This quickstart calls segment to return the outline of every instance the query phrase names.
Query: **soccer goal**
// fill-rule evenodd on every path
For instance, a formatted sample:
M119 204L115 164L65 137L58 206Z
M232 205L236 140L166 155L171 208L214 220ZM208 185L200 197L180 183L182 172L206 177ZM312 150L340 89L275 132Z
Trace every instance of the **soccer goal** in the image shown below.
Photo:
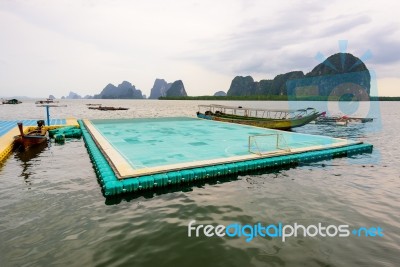
M250 153L261 155L272 154L284 151L289 152L290 152L290 148L287 143L282 134L278 133L274 134L266 134L249 136L248 143L248 149Z

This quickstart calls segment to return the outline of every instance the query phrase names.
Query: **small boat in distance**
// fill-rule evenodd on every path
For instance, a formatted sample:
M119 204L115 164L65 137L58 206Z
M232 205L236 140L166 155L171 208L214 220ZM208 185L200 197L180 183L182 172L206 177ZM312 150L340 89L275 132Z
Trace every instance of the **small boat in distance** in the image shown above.
M89 106L101 106L101 104L91 103L89 103L85 105Z
M309 123L325 113L326 112L320 113L314 108L310 108L295 110L276 110L253 108L236 107L220 105L199 105L199 111L196 113L198 118L220 121L234 123L242 124L266 128L282 130L288 130L292 128L299 127Z
M17 99L10 99L8 100L4 100L3 99L2 104L21 104L22 102Z
M324 124L333 125L346 126L350 123L354 122L359 123L363 123L372 122L374 118L351 117L344 115L342 116L330 116L332 117L324 116L319 117L313 122L316 124Z
M50 104L57 103L60 101L55 101L54 99L48 98L45 100L39 100L34 103L37 104Z
M106 111L124 110L128 110L130 108L116 107L110 107L98 105L99 106L90 106L87 108L92 109Z
M27 132L29 133L24 134L23 128L23 124L22 123L18 123L18 127L20 132L20 135L14 137L14 145L24 150L30 147L31 146L43 143L47 141L47 135L46 137L47 130L43 127L44 125L44 120L40 120L38 121L37 122L38 126L34 130Z

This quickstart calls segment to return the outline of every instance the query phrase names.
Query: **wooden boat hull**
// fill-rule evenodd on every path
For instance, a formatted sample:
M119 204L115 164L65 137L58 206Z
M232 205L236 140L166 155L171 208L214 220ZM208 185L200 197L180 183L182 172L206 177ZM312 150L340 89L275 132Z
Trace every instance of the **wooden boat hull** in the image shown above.
M22 146L25 148L27 148L31 146L36 145L43 143L47 141L47 137L45 136L30 136L26 135L22 137L21 136L17 136L14 141L17 146Z
M299 127L305 125L309 123L317 118L323 114L321 113L314 113L307 116L302 117L294 119L266 119L251 117L247 118L239 116L235 116L229 115L231 116L215 115L206 115L199 112L197 115L198 118L213 120L225 122L242 124L247 125L266 128L281 130L288 130L292 128Z
M22 123L18 123L18 127L20 132L20 135L14 137L14 145L20 148L21 149L26 149L32 146L40 144L47 142L47 135L46 137L47 130L43 127L44 123L44 121L38 121L38 126L39 127L34 130L30 131L26 134L23 132L23 128ZM43 123L43 124L39 124L39 123Z

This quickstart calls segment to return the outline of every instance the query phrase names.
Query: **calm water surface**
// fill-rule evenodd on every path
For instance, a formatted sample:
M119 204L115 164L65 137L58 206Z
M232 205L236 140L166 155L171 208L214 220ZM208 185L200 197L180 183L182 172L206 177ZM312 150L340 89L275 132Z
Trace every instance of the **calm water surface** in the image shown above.
M399 147L400 115L399 102L381 102L373 123L355 124L345 127L310 125L295 129L299 132L350 138L374 144L374 153L303 165L295 168L226 178L150 192L108 199L104 198L82 140L69 141L64 145L53 144L32 150L28 153L14 152L0 168L0 266L231 266L400 266L399 254L400 250L400 152ZM378 226L384 228L384 237L364 237L328 238L292 237L283 242L279 239L256 238L249 243L243 238L223 238L187 237L187 224L193 219L199 224L229 224L235 222L254 224L258 222L265 224L282 222L289 224L300 223L306 225L318 223L369 227ZM180 116L194 116L198 104L210 103L205 101L65 100L66 108L52 108L52 118L125 118ZM19 105L0 105L0 120L44 118L44 109L36 107L32 100ZM312 106L334 113L346 108L335 103L313 102L224 102L233 105L278 108L291 108ZM87 109L85 103L97 103L108 105L130 107L128 111L105 112ZM364 114L371 105L364 103L355 108L357 114Z

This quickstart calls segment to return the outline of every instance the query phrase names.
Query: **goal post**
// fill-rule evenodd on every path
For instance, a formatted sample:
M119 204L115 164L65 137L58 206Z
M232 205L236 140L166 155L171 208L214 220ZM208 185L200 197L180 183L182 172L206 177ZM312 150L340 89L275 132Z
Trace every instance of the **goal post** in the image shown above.
M248 151L251 153L261 155L272 154L284 151L289 152L291 151L282 133L275 133L273 134L267 134L255 135L249 136L248 141Z

